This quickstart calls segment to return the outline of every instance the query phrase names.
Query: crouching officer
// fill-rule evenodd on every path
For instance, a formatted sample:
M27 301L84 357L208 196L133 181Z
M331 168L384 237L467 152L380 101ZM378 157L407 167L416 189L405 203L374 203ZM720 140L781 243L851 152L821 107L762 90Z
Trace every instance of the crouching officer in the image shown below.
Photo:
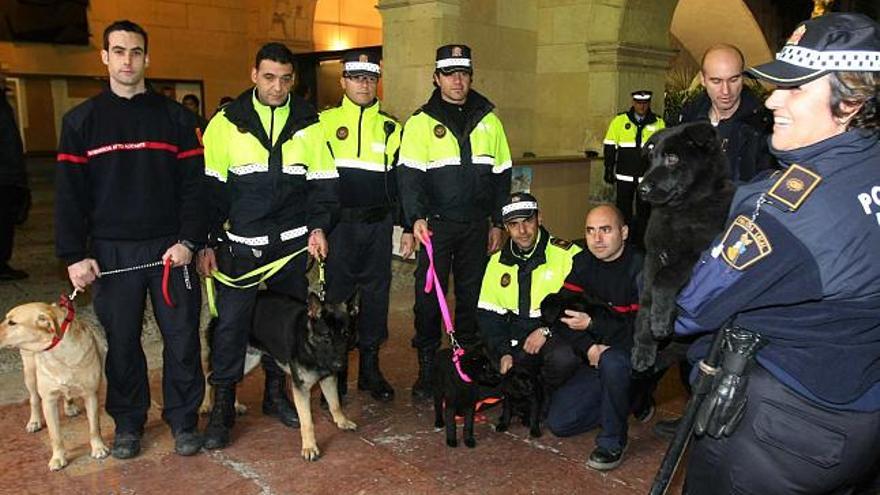
M545 387L553 389L559 386L572 374L583 361L566 341L552 338L551 332L541 321L541 303L547 295L558 292L572 268L574 256L582 250L564 240L553 238L543 226L536 198L527 193L513 193L502 210L502 218L510 239L489 261L482 282L477 312L479 328L491 359L498 363L501 374L506 374L514 364L541 370Z
M733 201L727 229L715 246L705 252L679 297L680 314L676 322L676 333L711 332L731 320L734 330L726 333L722 365L698 415L697 432L703 432L691 449L685 490L692 494L759 493L858 493L866 477L875 476L880 450L880 265L873 253L880 244L880 154L877 81L880 74L880 25L864 15L832 12L800 24L774 61L748 70L754 75L779 86L765 102L775 119L770 149L784 170L772 177L740 186Z
M388 338L388 316L391 276L392 228L399 211L395 173L396 157L400 142L401 126L395 118L383 112L377 99L377 88L380 75L379 59L375 52L364 50L352 50L344 55L341 83L344 93L341 103L336 107L323 111L320 116L325 135L339 173L341 206L339 222L330 235L329 244L332 248L327 260L327 297L330 302L346 301L355 291L360 291L360 308L357 324L359 355L358 389L369 391L374 399L386 402L394 398L394 390L381 373L379 362L379 346ZM405 233L401 242L405 258L412 254L413 242L412 233ZM347 367L340 375L339 391L345 394Z
M211 230L213 238L228 241L200 251L199 270L207 277L218 269L229 277L239 277L257 268L306 249L315 258L326 258L328 248L324 232L330 231L338 205L338 175L327 148L317 113L308 102L289 94L295 77L293 55L287 47L279 43L267 43L258 52L250 75L255 87L248 89L213 117L205 133L205 170L211 190ZM228 445L234 420L235 385L242 379L248 338L258 287L236 288L218 284L217 303L219 313L212 341L212 373L210 379L215 391L215 400L205 432L205 449L219 449ZM268 354L262 359L267 378L262 412L278 417L286 426L299 426L296 412L287 395L286 375ZM300 253L264 282L269 289L305 301L307 296L306 255Z
M445 45L437 49L434 82L436 88L429 100L406 123L401 143L399 176L406 226L413 226L413 234L419 242L432 241L436 272L443 289L447 291L450 272L454 272L456 339L466 348L476 342L476 310L481 278L489 254L498 251L502 241L501 208L509 195L512 163L508 143L501 121L494 112L494 105L481 94L471 89L473 69L470 48L464 45ZM429 261L423 249L419 255L415 279L415 336L411 344L418 349L419 375L412 389L414 398L425 399L432 397L432 362L441 341L440 311L436 296L423 292Z

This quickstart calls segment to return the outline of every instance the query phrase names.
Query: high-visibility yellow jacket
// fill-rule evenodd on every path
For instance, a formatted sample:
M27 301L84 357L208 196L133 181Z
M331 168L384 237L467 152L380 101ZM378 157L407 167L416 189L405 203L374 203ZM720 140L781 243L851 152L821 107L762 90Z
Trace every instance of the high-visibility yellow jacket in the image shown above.
M254 247L267 246L283 242L293 242L297 245L304 245L310 231L319 228L329 232L338 209L338 176L314 108L302 99L291 97L286 104L273 108L260 103L254 90L247 90L212 118L204 135L205 155L205 172L211 184L212 235L223 235L231 241Z
M404 129L400 152L400 170L401 192L406 222L409 227L418 219L434 218L458 221L471 221L492 217L494 225L501 226L501 209L510 192L511 158L508 143L500 119L493 113L494 105L476 91L470 90L465 105L450 110L452 106L442 101L439 90L435 90L429 101L408 120ZM462 130L448 114L449 111L466 111Z
M634 109L629 110L616 116L609 125L604 142L604 163L606 168L615 172L618 181L634 182L647 171L648 163L641 155L641 146L656 132L666 127L663 119L649 111L641 120L637 119Z
M321 112L320 118L326 140L330 148L340 179L340 200L343 208L373 207L386 205L390 208L393 203L397 203L396 159L400 144L402 125L392 116L382 111L378 99L365 108L356 104L344 95L339 105Z
M490 258L484 274L478 304L478 316L479 328L491 355L496 358L509 353L512 348L511 340L522 342L529 333L540 326L540 304L546 296L559 291L572 268L574 256L582 251L579 247L561 239L552 238L546 230L541 228L534 252L526 259L516 256L512 241L508 241L504 247Z

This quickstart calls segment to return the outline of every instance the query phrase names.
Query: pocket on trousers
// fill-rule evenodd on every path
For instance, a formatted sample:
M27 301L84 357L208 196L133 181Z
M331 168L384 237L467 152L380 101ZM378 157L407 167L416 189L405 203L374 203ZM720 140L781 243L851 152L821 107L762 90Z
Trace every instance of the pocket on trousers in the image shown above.
M794 407L763 399L760 405L760 409L752 425L755 435L760 441L783 450L789 454L822 468L830 468L839 465L846 442L846 434L824 421Z

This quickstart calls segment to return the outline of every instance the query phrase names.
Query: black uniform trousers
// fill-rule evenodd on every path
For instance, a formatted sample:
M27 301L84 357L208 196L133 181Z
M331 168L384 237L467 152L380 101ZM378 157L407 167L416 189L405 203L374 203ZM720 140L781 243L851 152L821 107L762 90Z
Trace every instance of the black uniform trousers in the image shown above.
M692 446L688 461L685 492L691 495L734 494L764 495L801 494L843 494L858 493L855 487L874 475L880 453L880 412L856 412L831 409L811 401L792 391L759 365L749 372L748 402L741 422L731 436L717 439L706 436L697 439Z
M642 200L637 191L639 177L635 177L633 182L616 179L616 205L620 210L624 216L625 223L629 226L631 233L630 238L640 245L642 244L641 239L643 239L650 213L650 204Z
M19 186L7 185L0 185L0 269L11 259L14 242L15 226L16 220L19 213L25 200L27 190Z
M431 219L428 225L433 234L431 238L437 275L445 294L448 294L450 270L454 274L455 294L455 324L456 338L464 347L472 347L478 340L476 310L482 278L487 261L488 224L487 220L460 222ZM423 248L418 255L418 264L415 274L415 336L412 341L413 347L427 351L437 350L441 342L441 316L437 298L433 290L429 293L424 292L426 276L429 261Z
M354 294L356 290L360 290L360 306L357 324L358 334L358 348L363 349L376 348L388 338L388 329L389 294L391 282L392 237L393 223L389 212L385 218L376 222L339 222L329 236L329 250L326 266L326 282L327 300L332 303L344 302Z
M232 288L216 282L217 297L216 302L218 313L211 343L211 359L212 373L208 379L213 386L229 386L237 384L243 377L245 359L258 287L244 289ZM231 277L237 277L294 252L302 248L302 243L291 242L267 248L260 247L254 248L241 244L229 242L223 245L216 252L218 267L221 272ZM306 275L308 253L304 251L292 259L279 271L264 282L269 290L293 297L305 302L308 294L308 282ZM276 375L283 373L273 360L264 358L262 362L267 371Z
M163 338L163 402L162 417L174 432L196 428L199 408L204 396L204 379L201 364L199 325L201 294L198 276L192 264L186 267L172 269L169 279L169 292L176 307L167 307L162 294L163 268L157 267L103 276L95 282L94 309L106 333L108 348L105 364L107 383L106 410L115 421L117 433L142 433L151 403L147 365L141 342L146 296L150 297L154 315ZM93 240L92 249L102 271L126 268L159 260L166 250L176 242L176 238L160 238L144 241L125 241ZM191 290L186 288L183 270L188 270Z

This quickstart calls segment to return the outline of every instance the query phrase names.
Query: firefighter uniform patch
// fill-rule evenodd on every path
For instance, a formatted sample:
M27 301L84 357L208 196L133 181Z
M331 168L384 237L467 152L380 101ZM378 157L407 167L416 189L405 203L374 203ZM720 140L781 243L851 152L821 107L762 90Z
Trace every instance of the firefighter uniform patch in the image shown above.
M505 287L509 286L511 281L511 277L510 274L506 273L504 274L503 274L500 280L500 283L501 287Z
M336 131L336 135L337 139L341 140L345 140L348 137L349 133L348 129L344 126L340 126Z
M743 270L770 254L773 250L769 240L759 226L743 215L739 215L726 231L721 244L721 255L726 263L737 270Z
M572 243L566 240L558 238L551 238L550 243L555 246L567 250L571 248L572 244Z
M434 134L437 138L443 138L446 134L447 130L446 129L443 125L439 124L437 124L434 128L433 130Z
M776 181L767 194L780 209L791 211L797 210L809 195L821 181L823 179L814 172L806 168L796 164L792 164Z

